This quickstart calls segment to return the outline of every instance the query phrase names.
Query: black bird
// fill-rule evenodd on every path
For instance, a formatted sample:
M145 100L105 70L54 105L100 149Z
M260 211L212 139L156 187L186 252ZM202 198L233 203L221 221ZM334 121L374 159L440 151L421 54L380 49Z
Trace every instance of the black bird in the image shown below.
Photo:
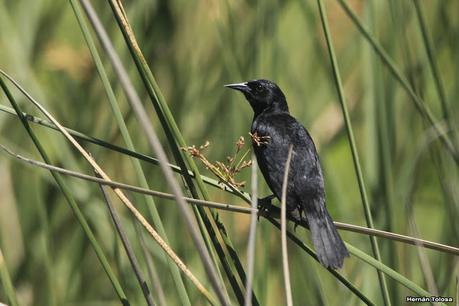
M324 181L318 155L313 140L305 128L295 118L290 115L285 96L278 86L272 81L260 79L234 84L229 84L225 86L242 92L252 107L254 114L251 130L254 140L252 141L255 154L261 171L269 187L277 198L281 200L283 179L289 149L292 144L293 149L288 181L286 200L287 211L291 213L295 211L308 222L317 256L322 265L334 269L341 268L345 257L350 256L334 225L325 205Z

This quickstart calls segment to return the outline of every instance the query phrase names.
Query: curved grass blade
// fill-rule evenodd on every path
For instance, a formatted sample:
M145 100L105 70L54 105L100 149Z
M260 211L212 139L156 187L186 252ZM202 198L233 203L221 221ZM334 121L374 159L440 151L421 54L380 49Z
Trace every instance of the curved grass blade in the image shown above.
M435 87L437 91L441 105L443 117L447 122L449 119L449 109L443 84L436 60L431 40L430 40L427 27L425 23L425 20L421 5L418 0L412 0L413 4L415 8L416 15L422 36L432 74L433 78L435 82Z
M251 179L251 206L252 210L251 214L248 240L247 253L247 272L246 291L244 305L247 306L252 306L252 289L253 285L254 265L256 238L257 212L258 212L257 207L258 182L257 177L257 168L258 170L257 162L255 156L252 156Z
M459 248L422 239L377 229L373 229L352 224L344 223L335 221L334 223L338 229L380 237L412 245L420 245L426 248L455 255L459 255ZM166 193L147 189L117 182L110 182L77 172L72 171L43 163L21 156L10 151L0 144L3 150L14 157L29 164L85 180L91 181L106 185L139 193L155 196L166 199L173 199L174 195ZM250 214L252 209L233 205L184 197L187 202L210 207L220 209L241 213ZM302 221L290 217L290 221L294 222L299 225L308 228ZM281 214L275 212L276 207L273 206L270 210L270 216L275 217ZM250 195L240 192L239 197L245 201ZM220 186L209 183L209 184L218 188ZM172 168L177 166L169 164ZM229 190L230 193L237 191ZM76 135L69 133L73 136ZM152 158L147 156L145 157Z
M397 272L364 253L358 249L347 243L350 253L366 262L385 273L406 287L421 295L427 292L423 289L401 275ZM372 303L353 285L336 271L331 269L327 270L367 304L372 306ZM317 257L313 251L291 232L286 232L289 238L302 249L318 261ZM90 180L103 184L117 187L118 188L122 188L121 184L115 182L102 180L95 178ZM26 162L39 166L39 162L34 162L11 152L2 146L6 152ZM277 228L280 229L280 223L268 215L262 215L267 219ZM423 241L413 241L413 244L419 246L424 246ZM459 254L459 249L451 247L454 254ZM340 228L342 227L343 223L334 223ZM90 178L84 178L84 175L73 176L86 179ZM297 223L305 228L308 228L303 224ZM49 168L56 171L61 168L54 168L56 169ZM71 174L69 173L62 172L66 174ZM54 167L49 165L47 167ZM249 211L245 213L250 213Z
M360 258L364 257L365 261L366 261L371 264L378 265L380 268L386 266L382 263L376 264L374 261L378 262L376 260L367 255L362 252L363 256L361 253L359 258ZM295 239L293 238L297 236L290 233L289 235L290 239L296 243L298 245L304 250L306 251L305 247L301 240L297 238ZM345 279L341 279L338 277L339 280L354 292L357 294L359 291L350 283ZM398 281L404 277L400 275L396 276L397 272L392 270L391 274L393 275L391 277L395 275L394 279ZM250 204L250 198L246 196L247 195L241 193L240 196L241 198L245 198L246 202ZM268 218L272 224L273 223L276 227L280 227L280 225L276 220ZM407 287L410 288L417 288L416 285L409 284ZM351 253L354 254L355 247L353 247ZM311 249L311 251L307 253L314 254ZM329 271L332 273L336 276L333 272L337 272L335 271ZM365 256L369 257L367 259ZM350 246L349 244L346 245ZM391 268L386 267L389 269ZM17 84L14 85L17 86Z
M104 199L117 232L122 242L123 246L131 264L133 270L135 274L143 293L148 306L154 305L153 299L149 288L142 273L136 256L121 223L119 216L114 207L109 197L106 189L103 185L99 185Z
M0 143L0 148L9 155L25 163L45 169L53 171L80 179L120 189L131 191L145 195L154 196L165 199L174 200L175 196L172 194L148 189L105 179L69 170L27 158L13 152L1 144ZM192 204L235 212L249 214L253 212L258 213L257 209L248 208L235 205L226 204L218 202L209 201L186 197L182 197L185 201Z
M67 132L75 138L95 144L117 152L157 166L159 165L159 160L153 157L115 145L112 143L93 137L72 129L64 127ZM240 194L221 182L206 176L200 175L204 183L230 193L237 196L240 196ZM22 114L29 122L58 131L58 128L49 121L27 113L22 112ZM0 110L11 115L18 116L12 108L0 104ZM174 172L178 173L182 172L181 168L173 164L167 164ZM195 175L192 171L188 170L188 173L193 179Z
M281 234L282 256L282 260L284 280L285 293L286 297L286 302L287 306L293 306L292 292L291 288L290 279L290 275L288 263L287 242L287 225L286 210L287 212L286 201L287 193L288 177L293 149L293 145L290 146L286 162L282 188L281 205Z
M19 306L17 299L16 292L13 285L11 278L6 265L6 262L3 255L1 248L0 249L0 278L1 282L3 285L4 291L9 303L13 306Z
M161 279L159 275L155 265L153 263L152 257L147 247L145 239L145 234L141 229L139 224L134 222L134 228L136 233L139 237L140 246L142 250L143 255L146 262L148 274L150 281L153 285L153 287L156 292L157 302L158 300L157 306L168 306L163 288L161 284Z
M353 293L364 303L367 305L376 305L372 302L357 288L345 277L335 270L331 269L327 269L332 275ZM320 262L314 251L309 247L299 238L293 233L287 230L287 235L290 240L298 246L304 251L318 262ZM265 218L279 230L281 230L281 226L279 222L270 217Z
M186 154L182 154L180 147L187 147L184 139L164 98L151 70L148 65L135 39L134 34L129 24L121 2L116 0L109 0L112 9L121 31L129 48L130 52L149 95L168 139L177 163L182 170L186 182L193 196L197 198L199 196L193 182L188 174L186 164L195 175L197 185L201 194L205 200L209 200L209 196L194 160ZM245 283L246 279L245 273L237 253L232 251L234 248L223 224L219 220L217 212L207 209L202 209L198 208L199 215L205 225L209 235L215 248L235 294L240 304L244 302ZM256 296L252 293L254 305L259 305Z
M161 247L174 261L181 270L204 296L211 305L216 305L215 299L183 262L165 242L126 196L119 188L113 188L113 190L121 201L132 213L153 238ZM0 73L18 88L34 106L40 110L59 130L65 137L81 154L84 158L103 179L110 182L113 182L109 176L103 170L92 157L64 128L46 109L31 96L10 76L0 69ZM176 194L173 195L178 202L184 201ZM4 84L2 79L0 76L0 85Z
M450 120L450 110L446 96L445 90L443 84L439 70L437 62L433 45L429 37L429 35L421 5L418 0L413 0L413 4L415 8L416 15L421 32L428 59L435 85L436 90L439 97L443 117L446 122L447 128L450 132L452 136L452 140L457 146L456 139L453 134L454 130Z
M374 258L363 252L359 249L348 243L345 244L351 254L365 262L371 265L380 271L384 273L412 291L420 296L432 296L432 294L397 272ZM331 273L341 281L368 305L375 305L367 299L364 295L349 283L346 279L342 280L338 277L339 273L334 270L328 269ZM313 251L291 232L287 232L292 241L314 258L318 261L318 259ZM280 224L276 220L267 218L269 221L279 229L280 229Z
M70 0L73 9L88 47L90 51L108 98L109 103L120 131L123 139L128 149L134 152L136 151L123 117L118 105L116 98L98 52L82 13L81 8L76 0ZM163 258L167 263L178 292L178 296L183 306L191 305L190 300L183 281L182 277L178 268L170 258L164 253L162 253ZM159 233L168 244L169 243L164 226L152 197L145 196L144 199L154 224ZM150 188L140 163L138 159L131 159L137 180L142 188Z
M366 262L395 280L407 288L414 292L420 296L432 296L432 294L427 291L407 278L397 272L379 261L368 255L359 249L353 246L346 242L348 249L351 254ZM446 304L440 303L444 306Z
M209 292L199 281L196 277L181 260L169 246L165 242L126 196L119 188L113 188L114 192L122 202L132 213L141 224L161 247L174 261L183 272L212 305L216 305L215 299L213 297ZM108 181L112 181L111 179L103 170L92 157L63 127L44 107L31 96L10 76L0 69L0 73L16 86L27 98L30 102L42 112L53 124L57 126L59 130L65 137L81 154L84 158L102 178ZM183 198L178 195L175 188L174 193L175 198L179 203L183 204ZM2 78L0 78L0 85L4 84ZM160 159L165 159L164 156L160 156ZM159 163L164 166L163 162ZM24 122L28 123L25 119Z
M338 2L366 40L370 43L374 50L379 56L384 64L389 68L389 70L395 78L402 86L414 103L416 108L420 113L437 131L439 135L442 135L440 139L446 148L450 152L456 163L459 163L459 154L453 144L449 136L443 131L441 126L437 124L437 121L428 107L420 97L416 94L414 90L410 85L408 81L399 70L394 62L377 41L373 37L371 33L367 30L349 6L345 0L337 0Z
M51 171L52 175L67 201L75 215L87 237L93 247L100 262L112 285L122 304L126 306L130 304L129 303L119 281L112 270L108 261L94 234L90 228L88 222L79 208L69 189L60 174ZM27 119L24 116L14 98L11 94L2 77L0 77L0 85L17 114L20 120L43 159L48 164L50 164L50 160L46 152L35 134L28 123Z
M227 296L220 276L217 272L215 265L204 242L205 237L200 236L192 219L191 214L183 198L183 193L174 177L171 169L167 166L168 162L165 152L143 106L141 101L130 80L125 69L118 56L108 36L92 6L88 0L80 0L89 19L108 56L114 67L115 73L120 79L120 83L133 110L141 126L144 131L151 149L157 155L160 162L160 167L165 177L167 183L173 192L178 205L179 210L191 235L194 244L197 250L204 267L204 269L219 300L220 304L224 305L228 304ZM88 162L95 166L95 161L87 158ZM105 175L97 169L101 176Z
M355 171L358 183L367 226L370 228L374 228L373 220L364 182L363 175L360 164L359 156L356 145L351 122L346 104L338 66L334 51L332 39L329 31L327 18L324 6L322 0L317 0L320 15L323 29L327 45L335 83L344 118L350 147L353 159ZM386 279L382 272L378 270L378 277L383 298L385 305L391 305ZM381 255L376 237L372 236L371 235L370 240L373 253L378 261L381 261Z

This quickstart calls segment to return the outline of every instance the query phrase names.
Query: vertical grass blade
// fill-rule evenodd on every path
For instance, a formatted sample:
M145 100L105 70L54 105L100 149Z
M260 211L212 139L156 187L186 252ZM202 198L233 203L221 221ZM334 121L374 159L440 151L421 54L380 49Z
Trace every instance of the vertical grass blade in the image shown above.
M95 144L97 145L134 158L157 166L159 165L158 159L150 156L127 149L88 135L72 129L66 128L65 129L68 133L77 139L80 140ZM246 193L241 193L239 190L235 191L218 181L207 176L201 175L201 177L206 184L237 196L245 200ZM30 122L48 128L59 131L59 129L49 121L32 115L28 113L22 112L23 116ZM0 111L13 115L17 117L17 115L13 108L0 105ZM167 164L175 173L182 173L181 168L173 164ZM194 173L188 170L189 176L194 177Z
M134 225L136 233L139 237L139 240L143 255L145 259L148 271L149 278L156 292L156 296L158 301L157 305L162 306L167 306L165 294L163 288L161 284L161 279L154 264L150 254L147 248L146 242L144 237L144 233L141 229L139 224L134 222Z
M353 246L346 242L346 247L348 247L350 253L362 260L366 262L395 280L404 286L420 296L432 296L432 294L410 280L384 264Z
M284 286L286 298L286 305L291 306L293 305L291 285L290 282L290 276L288 260L287 243L287 233L286 202L287 193L288 177L293 149L293 145L290 145L288 156L286 162L282 188L281 205L281 229L282 261L284 281Z
M449 116L449 109L447 101L446 96L437 63L433 46L429 37L428 30L425 21L424 15L422 10L421 5L418 0L413 0L413 4L415 8L416 15L421 32L428 59L435 85L439 98L444 119L448 122Z
M89 28L84 18L77 0L70 0L73 9L88 47L90 51L100 77L107 95L110 106L115 117L116 122L119 128L124 141L127 147L131 151L135 151L134 145L117 102L116 98L96 47L89 30ZM184 306L191 305L182 277L178 268L169 257L167 257L165 253L162 253L163 258L166 260L177 290L179 299ZM159 233L168 244L168 240L164 226L157 209L154 201L151 197L145 196L144 199L154 223ZM141 187L145 188L149 188L149 186L139 160L131 158L131 163L132 162L136 177Z
M96 254L115 291L123 305L129 305L129 303L124 292L107 259L101 247L84 216L78 206L65 182L59 174L51 171L52 175L75 215L88 239L93 247ZM51 163L47 154L40 142L31 128L15 100L3 80L3 77L0 77L0 85L17 114L30 137L43 159L47 164Z
M244 306L252 306L252 289L253 285L254 265L256 238L257 212L257 202L258 190L257 169L258 169L256 157L252 155L251 180L251 204L252 210L250 218L250 225L248 242L247 251L247 272L246 289Z
M443 132L443 128L438 123L431 111L410 85L408 81L399 70L394 62L375 39L373 38L371 34L364 26L349 6L345 0L337 0L351 20L356 26L365 39L370 43L374 50L380 57L383 62L389 69L389 70L395 78L402 86L414 103L416 108L420 113L435 129L440 136L441 134L441 140L456 162L459 163L459 155L450 138L447 134Z
M132 107L147 137L149 145L160 161L160 166L166 180L174 195L179 206L180 211L189 230L192 238L202 262L205 270L221 304L229 305L222 285L218 276L217 271L205 246L203 238L196 229L196 225L192 220L191 215L183 198L182 191L176 181L170 168L166 155L138 96L128 77L126 72L109 39L99 19L89 1L85 0L80 0L97 34L115 69L116 74L120 79L121 84Z
M19 306L17 299L16 292L13 285L11 278L6 265L6 262L3 255L1 248L0 249L0 279L3 286L2 286L6 296L11 306Z
M394 112L392 108L395 98L395 80L388 79L386 86L383 76L383 69L382 64L371 49L367 45L367 51L371 57L373 73L370 77L372 78L375 85L375 89L371 98L374 99L376 115L376 130L377 148L379 155L379 174L377 184L377 188L382 197L383 207L380 211L384 213L384 225L384 229L391 232L396 228L399 214L398 207L395 198L394 177L393 172L396 171L393 162L392 152L397 151L394 147L396 140L392 131L397 128L394 124ZM386 244L387 264L391 267L398 270L400 266L400 261L398 257L389 254L396 254L397 250L395 244ZM390 1L390 5L395 20L392 26L392 30L396 33L398 28L403 30L407 21L396 17L400 15L396 9L395 2L402 4L397 1ZM388 283L391 294L392 301L396 303L401 299L399 287L391 278ZM392 35L392 47L397 46L397 35ZM375 5L370 5L373 17L377 15L378 10L375 10ZM372 20L371 29L375 28L376 21Z
M435 52L431 41L429 37L428 30L426 25L424 16L420 2L417 0L413 0L413 4L415 8L416 15L421 32L428 59L429 64L435 84L436 91L439 97L443 117L446 122L449 132L452 133L454 132L450 121L450 112L441 76L436 59ZM452 139L453 143L455 139L453 135Z
M132 213L161 247L174 261L183 272L212 305L216 305L215 299L177 255L165 242L126 196L119 188L113 188L113 190L118 197L122 202ZM46 109L29 94L12 78L0 69L0 73L15 85L29 100L37 108L54 124L65 137L79 152L82 156L103 179L108 181L113 182L111 179L92 157L64 128ZM175 193L174 196L179 203L184 200L177 194L176 189L174 189ZM160 164L167 169L164 162L164 156L160 156L161 161ZM0 77L0 85L3 84L3 79ZM132 93L132 88L130 88L130 93ZM156 136L154 134L149 136ZM28 122L24 119L26 123Z
M336 88L345 122L349 142L352 155L360 193L366 220L367 226L370 228L374 228L373 220L365 186L358 153L355 141L351 122L347 108L339 72L338 64L335 55L331 36L329 31L327 18L322 0L317 0L320 16L329 54L331 64ZM378 277L383 298L385 305L391 305L386 279L382 272L378 270ZM381 261L381 257L378 244L376 237L372 236L370 238L373 253L378 261Z
M331 269L327 269L332 275L346 287L354 294L364 303L367 305L376 305L372 302L356 287L344 276L335 270ZM287 235L289 239L315 260L319 263L319 260L314 251L309 247L299 238L293 233L287 230ZM271 217L267 217L268 221L279 230L281 230L281 226L279 222Z
M420 296L432 296L432 294L396 271L385 265L371 256L370 256L359 249L348 243L345 243L349 251L349 253L377 269L407 288ZM336 271L331 269L326 269L331 273L362 300L366 305L376 305L368 299L365 295L352 285L349 281ZM303 250L313 257L317 261L319 261L313 250L303 243L296 235L289 231L286 232L292 242L296 244ZM277 221L269 217L267 218L278 230L281 227L278 221Z
M343 276L338 272L332 269L327 269L333 276L352 292L361 300L368 305L374 305L364 294L349 281ZM291 241L298 245L299 247L318 262L319 262L318 258L315 254L314 251L305 244L294 234L287 230L287 235ZM281 226L279 222L272 217L264 215L265 218L274 226L279 230L281 230ZM245 194L238 190L234 191L238 193L238 196L246 202L250 204L251 202L249 195Z
M184 139L153 75L135 39L134 34L130 27L120 1L114 0L109 0L112 9L121 31L129 48L130 52L149 95L168 139L171 148L179 167L182 169L182 174L193 196L198 198L199 196L192 180L187 171L188 167L194 174L199 191L205 200L209 200L208 193L194 161L191 157L186 154L182 154L179 147L187 147ZM212 210L208 209L197 208L200 218L197 215L198 223L201 217L206 227L207 231L236 296L240 304L244 304L244 297L246 276L239 258L236 252L231 252L234 248L225 228L222 222L217 220L219 220L218 213ZM259 305L256 296L252 293L254 305ZM213 249L209 248L211 255ZM206 238L205 232L202 237Z
M120 238L133 270L139 284L143 293L148 306L154 305L152 296L139 265L138 261L122 225L121 221L107 193L106 187L99 185L105 202L112 220L115 228Z
M459 304L459 276L456 276L455 281L456 279L456 306L458 306Z
M352 246L350 253L386 273L405 286L410 289L414 288L415 292L422 295L426 291L393 270ZM0 145L5 152L16 158L31 164L55 171L58 171L70 175L102 184L106 184L118 188L126 188L126 184L121 184L110 181L94 178L90 176L80 174L57 167L52 166L31 160L23 157L12 152L6 148ZM367 300L363 294L336 271L335 270L327 269L331 273L347 287L353 291L358 296L367 304L368 298ZM290 232L287 232L288 237L302 249L310 255L318 262L318 259L314 252L308 247L298 238ZM396 240L406 242L412 241L409 243L416 245L426 247L427 244L433 244L431 242L406 236L404 236L404 239L397 239L397 237L390 237ZM435 249L454 254L458 254L458 249L456 248L442 245L444 246L441 248L435 248ZM265 216L276 228L280 229L280 224L270 216ZM339 228L344 228L342 223L338 223ZM390 236L383 236L388 238L394 234L390 233ZM348 224L346 228L350 228ZM370 232L362 232L366 234ZM250 214L250 211L245 212Z
M391 305L405 304L406 296L443 296L459 298L457 275L459 246L459 105L455 100L459 95L459 24L459 1L390 0L386 1L321 0L355 142L366 195L375 228L368 228L356 169L317 0L209 1L126 0L0 1L0 76L21 110L20 118L0 86L0 246L18 304L57 306L67 303L123 305L82 226L51 173L60 175L99 244L130 305L221 305L178 203L159 165L169 167L187 206L195 230L204 242L225 300L229 305L287 305L283 265L288 265L293 305L384 305L379 272L384 274ZM237 171L233 139L246 134L252 115L249 104L226 93L222 84L260 78L273 80L280 85L289 102L290 111L299 121L308 122L320 152L327 182L327 200L338 222L333 222L344 240L352 245L342 270L327 270L318 261L307 222L286 210L286 237L283 231L281 194L269 204L270 189L261 175L255 191L249 186L256 169ZM170 163L158 159L149 137L125 95L119 76L80 3L91 3L141 102ZM139 265L133 269L99 187L103 186L118 214ZM200 153L237 183L237 188L199 162L191 150L193 143ZM52 163L45 163L22 125L25 118ZM0 266L0 306L11 306ZM376 237L382 261L373 254L370 236ZM93 162L107 174L106 179L93 174ZM282 261L283 242L287 241L288 264ZM152 301L145 298L140 285L146 282ZM209 140L212 145L203 151L199 145ZM139 283L135 269L144 275Z

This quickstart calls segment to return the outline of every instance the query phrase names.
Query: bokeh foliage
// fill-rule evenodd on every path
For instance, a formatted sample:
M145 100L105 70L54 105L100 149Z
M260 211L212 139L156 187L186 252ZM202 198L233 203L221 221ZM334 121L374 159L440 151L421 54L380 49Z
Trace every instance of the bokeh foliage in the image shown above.
M231 154L240 135L248 137L252 113L242 96L222 88L223 84L261 77L275 80L285 92L291 111L310 131L318 146L326 179L327 206L335 220L362 225L365 221L346 134L333 79L316 3L310 0L224 1L139 1L125 2L129 19L142 49L187 143L199 145L209 139L208 159L223 160ZM362 163L362 167L376 228L419 237L455 246L459 246L459 181L457 164L435 135L431 126L417 111L412 101L336 1L325 1L336 54ZM25 166L0 155L0 245L21 305L110 305L119 303L91 247L48 172ZM35 0L0 0L0 68L11 74L62 123L81 132L124 146L101 83L70 4L65 1ZM355 13L394 60L397 66L439 121L446 116L430 64L414 1L349 1ZM418 1L439 73L450 129L458 130L459 28L458 1ZM378 238L384 263L421 286L446 297L456 295L455 278L459 272L457 257ZM115 234L98 185L65 178L114 267L132 304L144 303L131 268ZM292 243L289 248L293 298L297 305L359 305L359 300ZM258 223L254 290L262 306L284 304L279 233L264 219ZM207 279L204 270L176 206L172 201L155 199L171 246L203 281ZM118 50L166 148L166 139L108 5L100 1L93 1ZM42 127L33 127L54 164L88 173L92 170L58 133ZM17 118L0 112L0 142L22 154L39 160L39 155ZM341 272L378 306L382 300L375 269L352 257ZM94 145L84 145L113 177L125 182L138 184L128 157ZM135 117L107 60L103 59L137 151L152 154ZM249 216L221 211L220 216L240 258L245 262ZM153 241L147 240L169 306L178 304L177 292L160 250ZM152 190L168 190L158 167L142 163ZM129 235L140 257L141 253L133 220L127 211L115 201ZM342 232L344 239L371 255L369 240L365 235ZM401 305L409 291L389 279L389 291L393 305ZM218 189L209 188L212 200L243 205L241 200ZM202 296L186 283L193 306L204 303ZM14 89L23 111L38 114ZM142 196L131 195L140 210L148 214ZM268 195L268 189L261 180L260 195ZM308 242L308 233L299 228L298 234ZM456 133L450 132L453 142L459 148ZM245 171L241 179L249 181L250 171ZM10 106L2 93L0 103ZM0 290L0 302L5 301L4 291ZM211 176L202 166L202 174ZM50 274L55 280L51 287Z

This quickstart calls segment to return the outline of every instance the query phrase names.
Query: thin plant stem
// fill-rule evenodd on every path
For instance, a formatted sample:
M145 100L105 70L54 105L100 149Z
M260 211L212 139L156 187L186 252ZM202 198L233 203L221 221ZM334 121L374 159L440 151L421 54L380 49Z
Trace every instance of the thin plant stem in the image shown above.
M347 243L346 244L350 252L350 253L373 266L382 271L411 290L421 295L429 295L429 293L395 271L356 248L351 245ZM335 270L329 269L327 270L331 273L340 281L360 298L365 301L363 294L345 278L340 276ZM317 260L317 257L312 250L308 247L299 239L292 233L288 232L289 238L296 244ZM280 230L280 224L275 220L268 216L266 218L274 225Z
M417 245L416 250L419 260L421 268L423 272L425 281L427 285L428 290L434 294L435 296L439 295L438 287L435 281L433 271L428 259L427 255L425 251L421 245ZM414 217L411 214L408 221L412 232L416 234L418 233Z
M433 79L434 79L435 86L440 102L442 112L442 116L450 133L452 142L456 147L456 151L457 149L458 142L453 125L451 119L451 111L447 99L443 83L437 62L437 59L435 55L435 50L430 38L423 13L421 3L417 0L413 0L413 4L415 8L416 15L421 32L428 59L429 64ZM456 152L457 156L458 152Z
M86 141L123 154L154 165L159 165L159 160L156 158L121 147L95 137L93 137L72 129L64 127L67 132L78 140ZM203 182L209 185L233 194L240 197L240 191L236 191L225 184L209 177L201 175ZM28 121L35 124L58 131L59 129L49 121L21 111L23 117ZM0 110L8 114L18 117L17 113L11 108L0 104ZM178 166L173 164L167 164L175 173L182 173L182 169ZM195 173L188 169L188 173L191 177L195 177Z
M151 190L114 181L110 181L88 175L58 167L27 158L13 152L0 144L0 148L5 152L17 159L28 164L85 180L94 182L105 185L148 195L155 196L166 199L174 199L174 195L172 194ZM384 238L404 243L423 247L459 256L459 248L435 242L409 236L362 226L334 221L335 226L339 229L357 233L370 235ZM217 202L201 200L187 197L183 197L186 202L228 211L246 214L259 213L257 209L250 208ZM279 218L280 213L276 213L277 206L271 206L269 215L262 214L262 216L272 218ZM302 227L307 228L307 224L303 220L288 216L289 220Z
M115 72L120 80L121 85L138 119L140 124L146 135L151 149L157 155L160 162L160 167L165 176L166 181L176 198L180 211L191 234L194 243L197 249L207 274L221 304L225 306L229 304L219 277L210 255L204 243L203 237L199 234L188 207L183 199L183 193L173 175L172 171L167 165L169 163L165 152L142 104L128 76L126 71L117 55L109 38L92 6L88 0L80 0L91 23L114 67Z
M138 45L133 32L127 19L127 16L121 2L116 0L108 0L108 1L134 61L154 107L175 159L181 170L182 175L190 193L197 199L199 195L189 173L185 160L188 156L183 156L179 147L186 147L182 136L180 133L173 117L154 77ZM216 247L220 242L215 237L213 228L217 226L209 217L208 212L198 207L193 206L193 211L203 238L207 248L215 265L218 275L223 283L219 268L216 264L215 254L207 235L204 227L206 227L210 238ZM200 188L205 200L206 198L206 190ZM191 169L194 172L199 175L198 169ZM199 185L200 176L195 176ZM226 286L222 288L226 291Z
M449 109L443 84L436 60L434 49L431 41L429 37L428 32L420 2L417 0L413 0L413 3L421 32L422 34L423 40L432 74L435 83L435 87L440 101L442 112L443 117L448 124L449 122ZM451 131L451 126L449 126L449 127Z
M416 284L410 280L384 264L370 256L369 256L362 251L353 246L346 242L346 246L350 253L362 260L370 264L387 275L395 280L407 288L421 296L431 296L432 294L427 291ZM444 305L446 304L440 303Z
M417 293L424 296L426 291L421 288L395 271L393 270L354 247L350 248L351 245L348 244L348 249L350 249L351 254L354 254L361 259L373 266L390 275L396 280ZM33 102L35 106L39 107L42 112L53 122L65 136L70 138L74 141L57 121L39 104L16 82L8 75L1 70L0 72L12 82L29 100ZM345 279L337 277L343 284L360 297L361 293L349 282ZM295 240L291 238L297 245L301 246L303 243L299 239ZM240 197L245 199L249 204L251 200L241 193ZM275 225L278 222L268 217L268 220ZM85 158L91 159L91 157L86 153ZM9 94L8 88L4 88L4 91ZM151 228L150 234L154 235L154 231ZM188 276L186 269L184 273ZM140 216L135 216L141 219L141 214ZM280 229L280 224L279 226L276 228ZM293 237L290 234L289 237ZM7 95L10 97L12 95ZM18 116L20 113L18 111ZM117 191L117 196L119 193ZM302 247L303 251L305 249ZM120 190L114 189L118 191ZM142 223L144 226L146 225ZM100 171L96 168L100 172Z
M322 0L317 0L320 16L329 54L331 64L335 83L341 107L345 122L349 143L353 159L354 167L356 174L367 226L370 228L374 228L373 220L364 182L363 175L360 164L359 156L354 138L352 125L346 104L340 76L338 64L336 59L331 35L329 29L325 9ZM385 306L391 305L387 284L384 274L378 270L378 278ZM373 253L375 257L378 261L381 261L380 251L376 237L370 235L370 240Z
M455 279L456 279L456 305L457 306L459 305L459 275L457 275Z
M13 285L6 263L5 259L3 255L1 247L0 248L0 279L6 295L6 297L11 306L19 306L17 298L16 291Z
M348 243L345 243L350 253L361 260L371 265L377 269L380 270L407 288L421 296L432 296L432 294L428 292L410 280L389 267ZM374 305L356 288L345 278L335 270L328 268L327 270L331 273L363 301L366 305ZM287 230L287 234L291 240L310 255L318 262L318 258L312 249L305 245L296 235ZM267 218L276 228L280 229L280 223L271 218ZM440 303L441 305L445 305L444 303Z
M115 188L127 190L147 195L155 196L166 199L174 200L175 196L172 194L148 189L118 182L106 180L102 178L92 176L51 165L31 159L22 156L13 152L1 144L0 146L5 152L23 162L46 169L81 179L94 182ZM239 206L210 201L201 200L187 197L182 197L186 202L203 206L243 213L250 214L253 209ZM254 212L256 213L259 211L255 208Z
M357 288L344 276L337 271L329 268L326 270L329 272L363 302L367 305L376 305L372 302ZM314 251L292 232L287 230L287 235L292 242L294 243L309 255L317 262L320 262ZM281 224L276 220L270 217L265 218L279 230L281 230Z
M208 200L209 196L198 169L193 159L187 154L182 155L180 148L187 147L186 143L179 129L154 76L137 42L133 31L129 23L121 1L117 0L108 0L110 4L121 31L147 91L150 97L157 114L168 139L176 161L182 170L182 174L190 191L195 198L199 197L195 185L188 174L186 164L195 175L196 184L204 200ZM217 212L207 209L196 208L199 215L194 211L199 223L203 222L229 280L238 301L242 304L244 300L244 293L245 273L237 253L232 251L235 249L231 241L223 224L219 219ZM213 259L215 257L212 249L206 238L206 242ZM254 304L259 305L256 296L252 293ZM208 237L201 228L204 238Z
M427 248L439 251L456 255L459 255L459 248L426 240L409 236L385 231L372 228L368 228L356 225L339 222L334 222L337 228L348 231L355 232L363 233L396 241L417 246L418 245Z
M89 27L82 13L81 8L77 0L70 0L75 15L79 23L82 32L95 64L104 88L106 92L107 98L124 141L128 149L134 152L136 151L118 104L116 97L109 80L98 51L89 30ZM171 274L177 289L180 302L185 306L191 306L188 294L178 267L169 259L165 253L161 253L162 257L167 263ZM169 242L163 223L157 209L153 198L146 196L144 198L154 224L159 233L168 244ZM145 188L149 188L149 186L139 160L134 158L130 158L138 181L141 187Z
M113 188L114 192L122 202L133 214L165 252L172 258L177 265L212 305L216 304L215 300L207 290L174 252L165 242L125 195L119 188ZM63 127L46 109L32 97L25 92L19 84L1 70L0 72L12 82L32 103L35 106L55 125L57 126L59 130L81 154L101 177L108 181L112 180L95 161L89 153L85 150L80 145ZM184 201L180 197L179 199L175 193L176 200L178 198L178 201ZM0 84L4 84L2 79L0 77Z
M247 306L252 306L252 293L254 270L254 263L255 253L256 239L257 211L257 204L258 188L257 171L258 167L256 158L252 155L251 180L251 207L252 209L250 217L250 223L248 243L247 250L247 270L246 289L244 305Z
M113 271L99 243L75 200L63 178L56 172L51 171L51 174L62 192L66 200L76 217L89 241L94 249L95 253L121 302L125 306L130 305L130 304L123 290L119 281ZM34 132L31 128L13 96L4 82L2 77L0 77L0 85L14 109L17 115L32 141L46 164L50 164L50 160L44 148ZM1 70L0 73L8 79L18 88L21 88L16 82ZM31 97L26 94L26 96Z
M288 178L290 167L291 160L293 149L293 145L290 145L287 160L285 166L285 171L283 181L281 201L281 233L282 259L284 282L284 286L286 298L286 302L287 306L293 306L292 294L290 280L290 276L288 260L287 243L287 233L286 202L288 182Z
M165 294L163 289L161 285L161 279L158 274L157 270L153 262L152 257L147 247L143 231L141 231L140 225L134 221L134 226L136 233L139 237L140 246L142 250L146 263L149 277L153 287L155 289L159 306L167 306Z
M136 277L138 281L148 306L154 305L152 296L139 265L138 261L134 252L127 236L123 228L120 218L115 209L107 193L106 187L100 184L100 187L102 194L115 228L120 238L133 270Z
M394 62L377 41L373 38L371 33L366 29L345 0L337 0L338 2L366 40L368 41L395 78L402 86L413 102L416 108L420 113L437 131L439 135L441 135L440 139L448 151L449 151L456 163L459 163L459 155L450 138L442 129L442 126L437 124L437 121L430 110L421 98L416 94L414 90L410 85L408 80L401 73Z

